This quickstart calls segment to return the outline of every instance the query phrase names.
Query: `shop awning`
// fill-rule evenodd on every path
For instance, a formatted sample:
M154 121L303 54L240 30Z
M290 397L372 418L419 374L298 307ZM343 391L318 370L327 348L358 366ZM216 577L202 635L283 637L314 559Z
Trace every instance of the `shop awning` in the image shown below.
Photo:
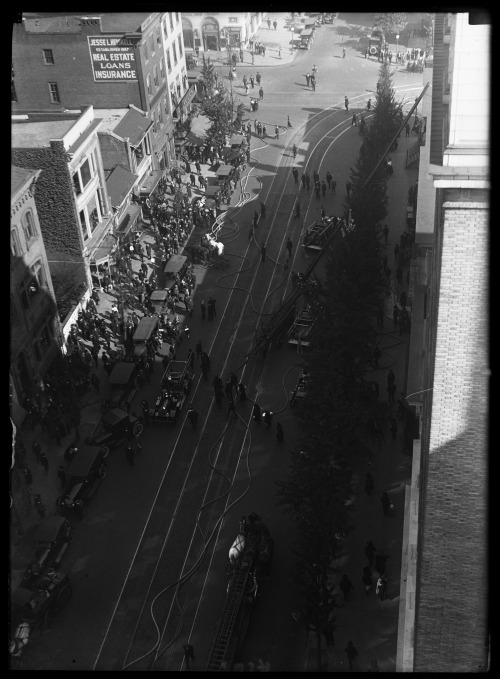
M138 178L136 174L132 173L127 169L121 165L117 165L106 180L106 185L112 206L116 208L120 207L132 189Z
M117 135L123 139L128 138L131 145L134 146L138 146L146 134L148 130L153 124L152 120L144 113L133 108L130 108L118 125L114 128L113 133Z
M90 264L97 266L108 263L110 257L115 249L117 244L117 239L111 234L107 234L103 240L93 253L90 260Z
M121 237L122 236L126 235L130 229L134 226L138 218L141 213L141 205L133 203L128 206L118 225L118 231Z
M162 170L158 170L145 176L143 180L139 186L139 190L141 195L148 195L153 192L162 176Z

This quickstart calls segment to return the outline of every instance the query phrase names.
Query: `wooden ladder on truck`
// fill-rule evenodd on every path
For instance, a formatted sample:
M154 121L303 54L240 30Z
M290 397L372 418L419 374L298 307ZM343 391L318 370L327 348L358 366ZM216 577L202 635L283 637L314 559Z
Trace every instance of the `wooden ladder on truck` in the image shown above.
M218 624L211 650L207 666L207 671L230 671L237 644L237 638L235 638L235 631L237 627L240 610L250 573L250 563L243 561L239 566L238 570L233 576L227 596L222 616Z

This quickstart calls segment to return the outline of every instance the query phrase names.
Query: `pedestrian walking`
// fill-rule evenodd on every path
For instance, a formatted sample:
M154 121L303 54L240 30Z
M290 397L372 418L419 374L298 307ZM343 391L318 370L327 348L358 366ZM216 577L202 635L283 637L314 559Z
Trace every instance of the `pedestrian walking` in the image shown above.
M187 644L183 646L184 654L184 658L186 666L186 668L189 672L190 668L190 660L195 660L194 649L193 645Z
M345 58L346 52L345 48L343 46L342 51L342 57Z
M278 58L280 59L282 58L281 54L282 56L282 50L281 45L278 49Z
M349 640L347 646L344 650L347 656L349 665L349 669L352 671L353 668L353 664L358 654L357 650L354 646L352 641L351 640Z
M356 113L353 113L352 119L351 126L357 126L357 120Z
M277 28L277 21L275 20L274 19L273 24L274 30L278 29Z
M256 78L255 78L258 86L259 84L260 86L261 79L261 75L258 71L256 74Z
M61 483L63 490L66 486L66 480L67 482L66 476L63 465L59 465L57 472L57 475Z
M387 583L385 578L381 575L378 579L377 581L376 588L376 592L379 597L380 597L381 601L385 600L386 596L386 585Z
M202 348L202 344L201 341L198 341L196 345L196 357L199 358L199 357L201 358L203 352Z
M393 308L393 323L394 327L397 327L398 323L399 313L399 309L397 305L394 305Z
M295 218L300 218L301 213L300 208L300 202L297 202L295 208Z
M266 261L266 249L265 244L262 244L261 249L261 261L264 262Z
M370 569L372 567L376 550L376 549L371 540L366 543L364 550L364 553L368 559Z
M347 574L344 573L341 580L339 585L341 590L342 590L344 597L344 601L347 602L349 593L353 588L352 582L350 580Z
M257 226L259 218L259 213L258 215L257 211L254 211L253 222L254 227L258 227Z
M290 257L292 254L292 252L293 244L289 236L287 239L286 245L286 249L288 250Z
M321 184L317 183L315 185L315 194L317 199L320 199L320 185Z
M48 474L49 468L49 463L48 459L46 455L43 451L40 451L40 463L45 469L46 475Z
M374 487L374 483L372 475L368 472L366 475L365 481L365 485L364 489L366 493L370 496L371 496Z
M373 584L372 579L372 572L369 567L364 567L362 581L367 595L369 594Z
M294 179L294 183L297 184L298 184L298 172L297 168L294 167L292 170L292 172Z
M260 87L259 90L259 99L262 100L263 100L264 96L264 92L262 87Z
M276 438L279 443L282 443L284 440L284 432L281 423L277 423L276 428Z
M308 73L306 74L305 75L307 86L308 88L310 85L310 81L311 75Z
M350 110L349 109L349 101L346 95L345 97L345 101L344 103L346 111Z
M315 78L311 78L311 84L313 91L315 91L316 85L316 80Z
M386 491L384 491L381 496L381 501L383 512L385 516L388 516L390 512L393 508L394 506Z
M388 226L384 224L383 233L385 244L387 244L388 237L389 231Z
M279 137L279 128L276 124L275 126L275 138L278 139Z
M196 429L199 414L193 407L191 402L188 407L187 416L191 423L193 431L194 430Z
M293 157L295 158L297 154L297 148L295 144L294 143L292 150Z
M260 218L263 219L265 218L266 214L266 208L264 203L262 202L260 202Z
M289 115L287 117L287 126L288 128L292 128L293 127L291 123Z

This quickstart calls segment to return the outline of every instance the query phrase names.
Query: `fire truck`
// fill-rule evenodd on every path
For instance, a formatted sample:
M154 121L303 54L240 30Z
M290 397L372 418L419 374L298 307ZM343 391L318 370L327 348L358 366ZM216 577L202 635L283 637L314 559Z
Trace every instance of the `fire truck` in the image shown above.
M170 361L163 375L160 386L160 393L156 400L155 406L149 410L149 414L152 421L157 422L176 424L178 417L183 406L192 384L193 376L192 363L185 361Z
M241 520L238 534L229 551L229 577L224 608L216 626L214 637L208 654L207 671L232 671L234 662L241 652L248 627L252 608L257 598L261 581L268 576L270 562L272 558L274 544L269 532L259 515L253 512Z

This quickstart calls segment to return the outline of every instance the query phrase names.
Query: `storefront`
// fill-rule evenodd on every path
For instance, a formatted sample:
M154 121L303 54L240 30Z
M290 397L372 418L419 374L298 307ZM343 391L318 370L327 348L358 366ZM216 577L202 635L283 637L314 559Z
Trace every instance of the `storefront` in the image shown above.
M207 51L209 50L220 51L220 34L219 23L212 17L208 17L203 20L202 29L203 49Z

